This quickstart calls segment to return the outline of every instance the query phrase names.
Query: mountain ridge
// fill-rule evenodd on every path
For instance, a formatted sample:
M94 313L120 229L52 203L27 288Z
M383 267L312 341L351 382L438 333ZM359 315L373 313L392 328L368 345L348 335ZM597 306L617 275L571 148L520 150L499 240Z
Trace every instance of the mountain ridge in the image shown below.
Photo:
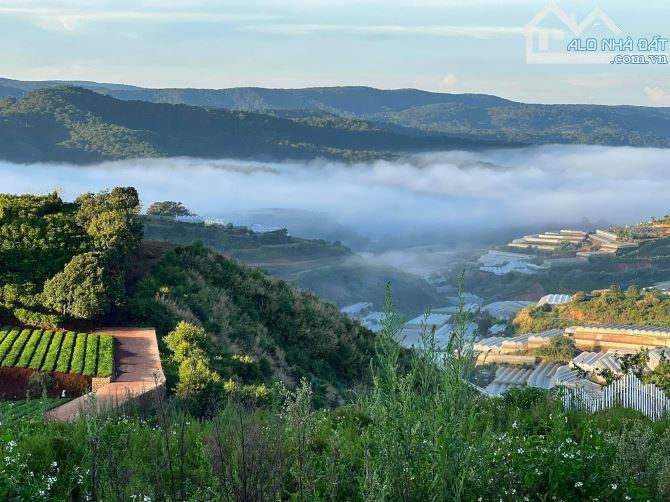
M278 115L299 111L316 114L327 113L344 118L366 121L379 128L405 135L449 136L479 141L492 141L521 144L584 144L614 146L670 147L670 108L626 105L551 104L523 103L485 94L452 94L409 89L385 90L362 86L322 87L287 89L273 89L258 87L244 87L221 89L169 88L155 89L117 84L105 84L81 81L73 82L61 81L27 82L0 78L0 95L19 98L36 89L75 84L123 101L141 101L159 104L176 104Z

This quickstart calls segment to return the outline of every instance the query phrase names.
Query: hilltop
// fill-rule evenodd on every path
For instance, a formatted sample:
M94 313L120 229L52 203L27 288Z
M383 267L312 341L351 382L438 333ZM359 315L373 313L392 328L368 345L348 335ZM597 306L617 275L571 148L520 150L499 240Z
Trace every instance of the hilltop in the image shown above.
M224 379L246 385L270 385L277 379L291 386L306 377L314 386L315 398L320 405L335 405L343 402L346 390L369 383L369 362L373 352L373 334L338 311L335 306L267 274L260 269L242 264L200 244L184 247L142 240L144 219L139 216L139 199L134 187L118 187L110 191L83 194L73 202L64 202L57 193L42 196L24 195L0 195L0 320L8 324L53 329L94 328L113 324L156 326L169 386L176 384L177 372L164 339L181 320L204 328L208 342L202 349L217 375ZM283 233L259 234L243 232L238 228L218 234L220 245L227 234L229 244L259 250L258 241L280 242L293 239ZM349 252L345 248L304 241L308 253L311 247L336 256ZM32 330L24 330L21 341L25 343Z
M272 89L253 87L221 89L152 89L116 84L54 81L30 82L0 79L0 95L19 97L32 90L63 85L76 85L123 100L138 100L156 103L184 104L253 112L280 112L289 110L320 114L325 112L336 116L368 121L382 128L416 134L444 134L467 138L538 144L551 143L565 143L662 147L670 147L670 108L573 104L557 105L519 103L492 95L439 93L412 89L385 90L359 86L292 89Z
M78 87L52 87L29 92L18 99L11 97L0 98L0 158L17 162L60 161L83 163L119 159L183 156L208 158L300 159L320 157L341 159L352 161L388 157L398 153L436 149L473 148L496 144L453 137L399 134L361 121L344 120L333 116L327 120L296 120L252 112L178 104L152 103L141 101L126 101Z

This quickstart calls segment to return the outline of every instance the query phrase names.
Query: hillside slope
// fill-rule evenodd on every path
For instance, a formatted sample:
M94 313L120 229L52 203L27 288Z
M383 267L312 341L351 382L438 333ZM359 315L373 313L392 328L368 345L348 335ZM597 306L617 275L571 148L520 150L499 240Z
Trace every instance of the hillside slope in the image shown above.
M403 135L355 122L346 123L332 119L318 123L292 120L261 114L191 106L120 100L78 87L56 87L32 91L18 100L11 98L0 98L0 158L20 162L51 161L92 162L101 160L152 157L187 156L206 158L234 157L239 158L304 158L325 157L355 160L385 157L391 153L432 149L467 148L481 146L482 142L447 137Z
M448 134L471 138L530 143L569 143L666 147L670 146L670 108L660 108L635 106L565 105L524 104L489 95L436 93L412 89L384 90L365 87L337 87L294 89L271 89L250 87L225 89L150 89L114 84L100 84L92 82L28 82L0 79L0 96L4 92L19 97L30 90L64 84L77 85L124 100L139 100L158 103L184 104L250 111L310 110L376 122L386 128L392 125L435 134Z
M249 378L255 383L260 381L269 383L276 378L292 385L305 376L313 383L320 404L337 404L343 400L345 391L358 383L367 381L369 362L373 352L373 334L339 312L336 307L322 302L314 296L290 286L283 281L270 277L258 269L246 266L200 245L175 249L167 253L160 262L138 285L136 294L130 302L130 311L135 320L157 327L160 336L164 336L181 320L204 327L209 335L208 351L212 357L214 368L224 377ZM257 362L252 372L241 370L232 355L249 355Z

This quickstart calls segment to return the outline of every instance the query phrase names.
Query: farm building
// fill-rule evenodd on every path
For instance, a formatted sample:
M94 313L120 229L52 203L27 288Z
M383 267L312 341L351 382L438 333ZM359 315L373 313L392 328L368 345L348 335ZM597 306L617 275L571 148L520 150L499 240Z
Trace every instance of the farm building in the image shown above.
M621 372L621 364L616 354L612 352L587 352L589 351L578 354L570 363L570 367L575 368L579 368L590 373L605 370L609 370L615 373Z
M601 250L611 253L615 253L621 250L628 249L633 249L638 247L638 244L634 242L627 242L619 240L616 234L606 231L600 230L596 230L595 233L589 235L589 239Z
M498 336L486 338L475 343L473 349L478 352L490 352L506 354L547 346L551 343L551 339L563 335L563 331L558 328L535 334L530 333L513 337L502 337Z
M571 295L563 294L550 294L544 296L538 301L537 306L550 305L563 305L569 303L572 297Z
M670 347L670 327L665 327L633 325L605 324L603 325L579 326L570 327L565 330L567 335L573 338L576 348L589 351L606 351L610 349L636 350L641 349L650 349Z
M503 265L493 266L480 266L480 271L491 273L497 276L502 276L510 273L533 274L549 268L547 265L537 265L526 261L518 260L516 261L509 262Z
M503 265L510 262L519 261L529 261L535 259L537 256L530 254L514 253L495 250L490 250L486 253L478 258L477 263L483 266L489 267Z
M505 366L499 367L492 382L485 388L486 392L492 395L499 396L512 387L536 387L544 389L549 389L559 385L570 387L583 387L587 392L596 393L600 391L601 386L579 375L577 371L559 363L543 362L533 368L516 368Z
M489 313L493 317L497 319L507 320L511 318L520 310L525 307L534 303L529 301L501 301L482 306L481 311Z
M546 232L541 234L524 236L523 238L514 240L507 246L522 249L534 249L546 251L557 251L566 245L580 245L585 241L587 236L586 232L575 230L561 230L558 232Z

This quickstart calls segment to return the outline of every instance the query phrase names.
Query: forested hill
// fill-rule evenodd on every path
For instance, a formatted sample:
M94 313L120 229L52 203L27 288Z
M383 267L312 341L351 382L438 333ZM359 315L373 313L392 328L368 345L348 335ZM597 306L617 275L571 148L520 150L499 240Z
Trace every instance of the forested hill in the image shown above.
M383 128L395 126L433 134L446 134L469 138L541 144L546 143L570 143L669 147L670 143L670 108L641 107L637 106L562 105L529 104L516 102L490 95L434 93L413 89L385 90L363 87L337 87L294 89L269 89L252 87L224 89L152 89L116 84L100 84L92 82L28 82L0 79L0 95L20 97L34 89L66 84L80 86L124 100L139 100L158 103L185 104L248 111L311 110L383 124Z
M151 157L188 156L207 158L310 158L321 157L360 160L387 156L392 153L432 149L469 148L480 146L485 142L446 137L407 135L391 132L358 120L347 120L330 117L326 120L295 120L262 114L211 108L137 101L124 101L78 87L55 87L31 91L19 99L11 97L0 98L0 158L17 162L62 161L85 163L103 160Z

